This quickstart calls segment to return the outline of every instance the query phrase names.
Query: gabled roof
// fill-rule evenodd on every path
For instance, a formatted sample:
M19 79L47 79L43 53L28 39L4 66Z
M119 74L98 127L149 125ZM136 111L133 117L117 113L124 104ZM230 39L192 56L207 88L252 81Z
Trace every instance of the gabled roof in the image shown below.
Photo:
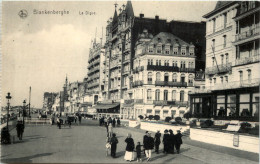
M125 7L126 15L127 19L131 17L133 18L134 17L134 13L131 1L127 1L126 8Z
M170 43L172 45L176 44L176 43L180 45L180 46L187 45L185 46L190 46L190 44L189 44L178 37L170 33L166 32L161 32L155 36L150 42L147 43L150 44L155 44L162 43L164 45L168 43Z
M218 1L216 4L215 9L212 11L208 13L203 16L205 18L207 18L211 16L217 12L225 8L230 6L231 5L240 2L238 1Z

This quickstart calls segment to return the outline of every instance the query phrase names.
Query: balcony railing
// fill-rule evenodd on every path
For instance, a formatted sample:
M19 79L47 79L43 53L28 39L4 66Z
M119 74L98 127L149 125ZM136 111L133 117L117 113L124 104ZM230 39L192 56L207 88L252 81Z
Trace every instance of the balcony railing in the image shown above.
M167 101L165 100L154 100L153 103L154 105L159 106L167 105Z
M231 71L232 67L231 68L232 64L231 63L227 63L229 64L215 66L213 67L206 68L205 73L209 75L211 75L221 73L225 73Z
M134 99L128 99L130 100L125 100L124 103L126 104L130 104L134 103Z
M135 81L132 83L132 87L142 86L143 85L143 81L139 80L141 81Z
M158 86L163 86L178 87L187 87L187 82L179 82L165 81L155 81L155 85Z
M179 68L179 71L182 72L195 72L195 68Z
M239 59L236 59L235 64L236 65L241 65L253 63L258 62L260 61L259 55L258 54L256 55L251 57Z
M143 71L144 70L144 66L139 66L133 69L133 73L137 73Z
M178 72L179 72L179 68L177 67L170 66L166 66L152 65L147 65L147 70L162 71Z
M176 105L179 105L177 106L183 107L188 106L188 101L176 101Z
M142 104L143 103L143 99L136 99L135 98L134 103L138 104Z
M236 35L235 40L235 41L239 41L250 37L255 36L260 34L260 30L259 26L257 26L253 27L253 28L248 30Z

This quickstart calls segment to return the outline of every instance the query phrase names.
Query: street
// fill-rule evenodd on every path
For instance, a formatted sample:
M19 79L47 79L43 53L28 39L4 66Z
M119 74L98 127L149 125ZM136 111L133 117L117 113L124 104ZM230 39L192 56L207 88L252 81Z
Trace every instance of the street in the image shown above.
M82 125L76 125L73 123L71 128L62 126L62 129L58 129L56 125L26 125L24 135L22 142L16 138L16 142L14 144L1 146L1 162L4 163L80 163L121 163L126 162L124 159L125 148L126 144L124 140L129 132L132 134L135 144L139 141L142 143L144 132L143 130L125 127L114 128L114 131L117 135L119 142L117 149L117 158L113 159L110 156L106 157L105 145L106 139L106 131L105 127L98 127L98 121L88 120L83 119ZM229 150L225 148L219 148L213 145L203 146L184 137L183 139L184 143L181 148L181 154L170 154L166 155L162 153L162 143L160 146L160 154L152 153L151 163L237 163L258 163L258 154L255 154L247 152L237 152L244 155L237 154L236 151ZM15 135L16 131L14 129L10 134Z

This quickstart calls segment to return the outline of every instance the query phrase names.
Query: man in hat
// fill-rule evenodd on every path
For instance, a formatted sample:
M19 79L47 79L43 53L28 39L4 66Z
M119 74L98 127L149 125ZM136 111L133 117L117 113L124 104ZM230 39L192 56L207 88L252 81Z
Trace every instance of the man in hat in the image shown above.
M160 130L157 130L157 134L156 132L154 140L155 146L155 151L158 155L159 153L159 146L161 142L160 139L161 135Z
M164 132L163 141L164 147L164 151L163 151L166 155L169 151L169 136L167 128Z
M176 133L175 137L176 140L175 145L176 148L178 155L180 151L180 147L183 142L182 141L182 135L180 130L177 130L177 135Z

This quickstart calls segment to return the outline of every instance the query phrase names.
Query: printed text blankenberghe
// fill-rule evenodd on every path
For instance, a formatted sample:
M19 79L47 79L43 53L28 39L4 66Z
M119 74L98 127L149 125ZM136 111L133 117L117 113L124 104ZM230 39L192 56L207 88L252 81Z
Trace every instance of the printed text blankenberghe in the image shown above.
M45 10L47 9L43 10L39 10L35 9L33 10L33 14L44 15L61 15L61 16L69 14L69 11L65 10L65 9L61 11L59 10L60 11L56 10Z

